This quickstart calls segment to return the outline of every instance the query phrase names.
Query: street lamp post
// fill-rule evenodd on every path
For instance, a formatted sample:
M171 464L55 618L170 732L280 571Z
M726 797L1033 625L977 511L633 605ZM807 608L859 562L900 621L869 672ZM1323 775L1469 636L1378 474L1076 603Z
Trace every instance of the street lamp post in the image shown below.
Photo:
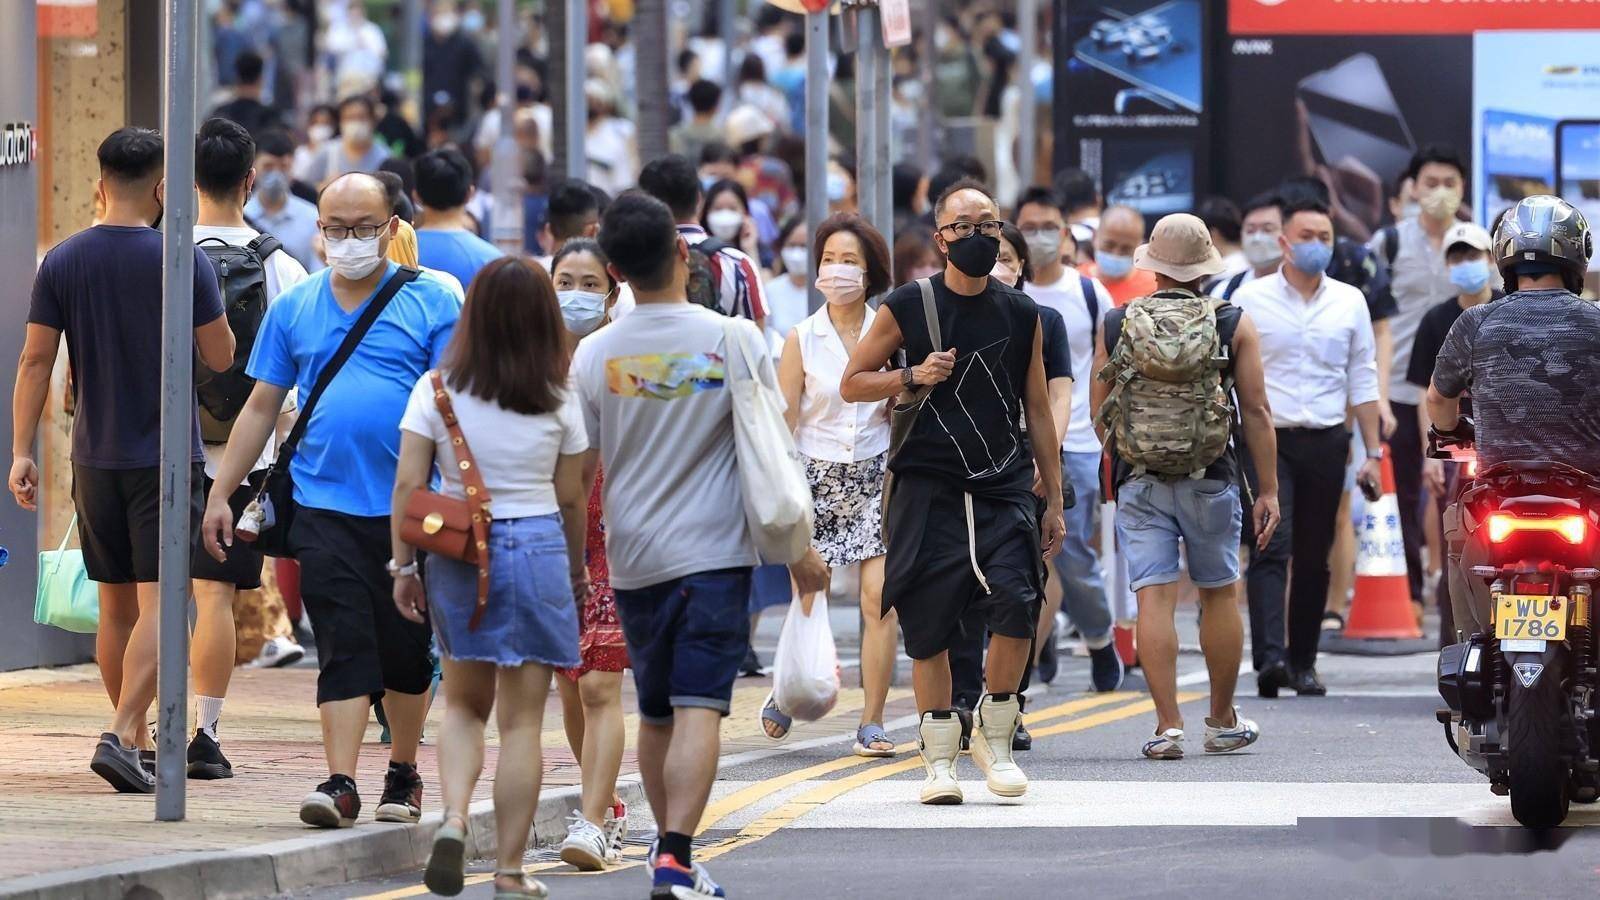
M520 253L524 245L522 182L523 178L515 135L515 0L499 0L497 34L497 103L500 119L499 136L492 150L491 179L494 204L491 217L493 242L501 249L509 253Z
M826 184L829 134L828 113L829 52L828 47L829 15L824 4L821 10L806 13L805 150L805 211L808 243L814 238L827 212L828 203ZM821 307L825 301L815 286L817 262L813 253L808 265L809 307L813 312Z

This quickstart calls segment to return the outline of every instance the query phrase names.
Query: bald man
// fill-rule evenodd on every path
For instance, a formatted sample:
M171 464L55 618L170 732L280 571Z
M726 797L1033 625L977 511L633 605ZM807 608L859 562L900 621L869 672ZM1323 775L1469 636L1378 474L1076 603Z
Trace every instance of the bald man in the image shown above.
M300 805L300 820L315 827L350 827L362 806L353 777L373 698L382 698L392 733L390 761L376 820L413 823L420 818L423 785L415 764L432 672L429 628L401 618L392 599L392 577L415 577L415 567L391 568L390 518L401 418L411 392L425 373L438 364L461 310L457 297L439 277L393 264L385 256L398 226L381 181L356 172L335 179L321 193L318 222L329 266L278 296L263 320L246 372L258 382L236 422L215 479L216 486L239 485L267 444L287 391L295 388L300 399L300 421L279 452L292 454L294 508L287 536L290 553L300 562L302 598L316 637L320 670L317 697L329 775ZM206 550L220 559L235 536L227 489L219 487L209 495L202 529ZM372 325L319 397L313 388L354 327L375 315ZM276 510L280 523L289 511Z
M1094 236L1094 259L1079 266L1079 271L1092 278L1098 278L1111 296L1113 303L1120 308L1136 298L1146 296L1156 290L1155 280L1151 272L1133 268L1133 253L1145 240L1145 220L1142 214L1131 207L1116 205L1107 208L1102 215L1099 227Z

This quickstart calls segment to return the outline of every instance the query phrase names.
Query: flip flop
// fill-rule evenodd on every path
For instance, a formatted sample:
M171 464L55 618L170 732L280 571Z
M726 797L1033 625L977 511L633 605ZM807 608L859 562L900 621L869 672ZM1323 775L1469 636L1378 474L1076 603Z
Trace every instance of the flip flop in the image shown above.
M858 757L875 758L893 758L897 752L893 749L893 742L888 736L882 725L877 723L868 723L858 727L853 751ZM892 746L888 749L875 749L871 746L876 743L887 743Z
M781 711L776 703L774 694L769 692L760 713L764 733L770 741L781 742L787 737L793 724L793 719ZM779 732L776 736L766 727L768 722L774 725Z

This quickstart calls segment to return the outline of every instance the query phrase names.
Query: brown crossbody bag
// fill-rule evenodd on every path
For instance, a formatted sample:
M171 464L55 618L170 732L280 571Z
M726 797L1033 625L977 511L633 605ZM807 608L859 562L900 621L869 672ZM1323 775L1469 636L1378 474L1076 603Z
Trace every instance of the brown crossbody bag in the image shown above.
M400 528L401 540L419 550L476 566L478 590L476 605L468 627L475 631L487 606L489 586L489 560L488 539L491 522L490 496L478 466L462 431L440 373L435 369L429 373L434 392L435 403L448 432L459 475L467 495L465 499L447 496L424 487L415 489L407 499Z

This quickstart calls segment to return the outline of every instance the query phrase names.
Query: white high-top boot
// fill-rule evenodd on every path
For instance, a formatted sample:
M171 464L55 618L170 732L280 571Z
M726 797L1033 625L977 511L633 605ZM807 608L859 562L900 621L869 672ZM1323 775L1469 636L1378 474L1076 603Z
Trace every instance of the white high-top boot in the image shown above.
M953 709L924 712L919 727L919 748L927 775L921 791L921 803L933 805L961 804L964 798L955 774L956 761L959 755L962 732L961 720Z
M974 732L971 744L971 756L987 777L987 787L994 795L1010 798L1025 795L1029 780L1013 760L1012 741L1021 714L1018 694L1012 693L1003 695L987 694L981 699L974 714Z

